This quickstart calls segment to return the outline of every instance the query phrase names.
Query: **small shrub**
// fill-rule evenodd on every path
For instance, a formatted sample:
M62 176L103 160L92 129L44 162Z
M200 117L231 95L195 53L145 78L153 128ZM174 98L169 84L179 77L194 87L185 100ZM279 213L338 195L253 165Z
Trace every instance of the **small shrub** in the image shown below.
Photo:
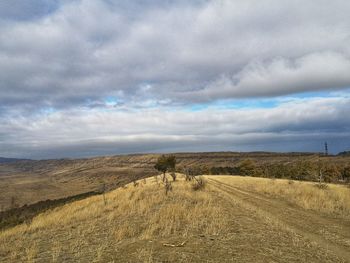
M173 170L170 174L171 178L172 176L173 181L176 181L176 177L177 177L175 172Z
M156 174L154 177L155 182L158 184L158 176Z
M314 185L316 187L320 189L324 190L328 189L328 185L324 183L318 183Z
M192 176L191 176L187 174L185 174L185 180L187 181L191 181L192 180Z
M169 181L166 177L165 179L164 185L165 189L165 192L166 196L170 191L172 191L173 188L172 187L171 181L170 183Z
M194 191L203 190L205 188L206 182L203 177L197 177L199 178L193 177L195 179L192 185L192 190Z

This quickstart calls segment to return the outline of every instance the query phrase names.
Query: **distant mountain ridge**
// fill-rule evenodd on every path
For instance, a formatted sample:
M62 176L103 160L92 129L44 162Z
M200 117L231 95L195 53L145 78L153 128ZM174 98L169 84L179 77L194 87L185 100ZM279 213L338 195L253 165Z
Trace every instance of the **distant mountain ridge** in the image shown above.
M27 161L30 159L24 159L10 158L0 157L0 163L11 163L19 161Z

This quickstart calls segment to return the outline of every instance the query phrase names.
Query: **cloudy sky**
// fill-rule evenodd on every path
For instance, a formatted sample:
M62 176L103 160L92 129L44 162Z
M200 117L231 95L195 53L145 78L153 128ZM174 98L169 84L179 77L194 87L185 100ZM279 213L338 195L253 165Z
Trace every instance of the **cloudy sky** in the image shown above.
M103 0L0 0L0 156L35 158L81 157L110 154L145 152L216 151L250 151L255 150L278 151L322 151L324 141L328 141L330 152L350 150L350 2L346 0L325 1L247 0L188 1L140 0L131 1Z

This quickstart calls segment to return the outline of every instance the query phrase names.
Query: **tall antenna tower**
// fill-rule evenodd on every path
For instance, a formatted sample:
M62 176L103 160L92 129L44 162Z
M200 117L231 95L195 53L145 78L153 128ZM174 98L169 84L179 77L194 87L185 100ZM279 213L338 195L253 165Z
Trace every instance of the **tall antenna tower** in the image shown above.
M325 156L328 156L328 145L326 141L324 145L325 147L325 153L324 151Z

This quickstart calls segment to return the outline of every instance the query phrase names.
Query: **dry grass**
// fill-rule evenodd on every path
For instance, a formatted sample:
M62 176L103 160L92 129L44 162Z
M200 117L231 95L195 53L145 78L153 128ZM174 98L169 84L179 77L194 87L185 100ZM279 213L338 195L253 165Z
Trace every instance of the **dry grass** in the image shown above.
M258 256L261 262L289 262L293 259L300 259L300 262L342 262L335 254L306 239L290 230L287 221L280 221L278 216L284 208L282 201L277 213L272 214L259 205L249 202L232 191L222 191L208 180L205 188L200 191L193 191L191 182L187 182L178 176L179 180L172 183L173 191L165 195L164 186L159 178L154 177L139 181L136 187L133 183L106 194L106 203L102 195L90 197L46 212L35 217L31 223L19 225L13 228L0 232L0 257L2 262L220 262L256 262ZM329 193L324 197L320 196L322 192L339 192L338 186L331 185L325 190L315 188L313 184L254 178L217 176L216 179L248 191L253 191L291 200L296 203L298 199L292 199L291 195L299 196L315 195L308 202L316 202L316 198L329 198L334 202L340 202ZM163 245L166 244L175 244L174 248ZM186 246L176 247L186 241Z
M105 205L102 196L94 196L39 215L28 225L23 224L0 233L0 254L11 261L32 261L35 257L49 254L49 258L54 262L60 262L67 259L62 256L78 259L91 256L100 262L102 256L112 245L128 239L149 240L175 235L185 239L192 235L205 234L216 235L224 232L227 225L229 215L222 212L216 204L215 196L206 191L192 192L191 185L181 180L173 183L174 190L165 197L163 185L157 183L154 178L149 178L135 187L131 184L125 187L106 194L107 204ZM144 254L145 250L139 253Z
M350 188L342 185L327 184L327 187L315 187L315 183L278 179L272 179L249 177L236 176L232 177L224 176L215 176L214 178L222 180L226 183L247 190L269 195L275 198L282 198L303 208L318 211L333 216L350 219Z

